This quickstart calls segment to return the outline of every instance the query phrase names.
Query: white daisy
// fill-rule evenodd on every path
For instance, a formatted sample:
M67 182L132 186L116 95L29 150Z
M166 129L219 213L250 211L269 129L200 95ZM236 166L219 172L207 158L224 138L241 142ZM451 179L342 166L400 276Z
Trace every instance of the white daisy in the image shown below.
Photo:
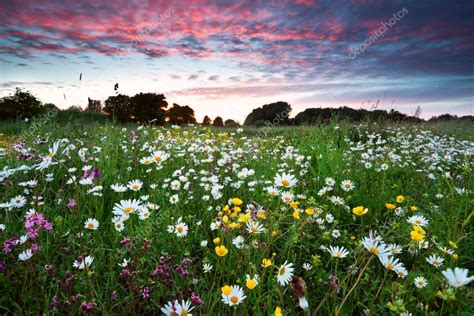
M277 279L278 283L282 286L289 284L293 276L293 270L294 272L293 264L291 263L287 263L287 261L285 261L285 263L278 268Z
M468 277L469 271L468 269L463 269L456 267L453 272L453 270L452 269L448 269L444 271L442 271L442 273L448 281L450 285L456 288L458 288L468 284L473 280L474 280L474 276Z
M97 230L99 226L99 222L96 219L90 218L85 221L84 226L86 229L93 230Z

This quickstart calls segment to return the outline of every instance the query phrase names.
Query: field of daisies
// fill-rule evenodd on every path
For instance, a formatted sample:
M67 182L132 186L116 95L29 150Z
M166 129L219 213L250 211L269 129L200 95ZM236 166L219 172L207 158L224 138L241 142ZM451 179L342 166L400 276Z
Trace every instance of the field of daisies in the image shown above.
M86 127L70 128L49 127L32 134L0 136L0 314L46 314L273 315L472 315L474 294L471 282L474 265L473 229L474 141L442 135L415 127L350 126L332 124L320 127L265 130L231 130L196 127L171 127L92 125Z

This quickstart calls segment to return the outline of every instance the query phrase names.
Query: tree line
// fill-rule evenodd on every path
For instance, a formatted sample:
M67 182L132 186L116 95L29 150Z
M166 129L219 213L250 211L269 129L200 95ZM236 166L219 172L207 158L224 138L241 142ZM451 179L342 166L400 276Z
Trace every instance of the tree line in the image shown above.
M170 106L163 94L151 93L138 93L132 96L121 94L108 97L103 104L98 100L88 98L88 104L85 110L77 106L71 106L68 111L95 113L108 116L120 122L131 122L155 124L155 125L176 124L197 124L194 111L190 106L174 103ZM335 120L348 120L352 122L372 121L419 122L424 121L419 117L422 109L418 108L414 115L408 115L397 111L393 109L389 111L377 109L372 110L356 109L348 107L330 108L309 108L297 114L294 118L289 118L293 108L288 102L279 101L258 107L248 114L244 122L244 126L254 126L258 127L269 126L312 125L326 123ZM46 112L50 109L60 110L53 104L49 103L44 104L28 91L17 88L13 94L0 99L0 119L22 119L34 117ZM235 127L241 124L231 119L224 121L222 117L217 117L213 120L206 115L201 124L206 126L227 127ZM437 117L433 117L428 121L467 120L474 121L474 116L459 117L449 114L444 114Z

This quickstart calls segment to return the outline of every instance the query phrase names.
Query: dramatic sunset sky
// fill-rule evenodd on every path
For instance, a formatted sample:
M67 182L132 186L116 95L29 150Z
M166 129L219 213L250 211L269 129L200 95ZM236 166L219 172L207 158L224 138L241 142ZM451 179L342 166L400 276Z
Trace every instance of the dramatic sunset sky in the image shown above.
M2 0L0 8L0 96L11 94L15 87L25 87L44 102L52 102L62 109L72 105L87 105L87 97L103 100L115 93L114 84L119 83L119 93L132 95L138 92L163 92L169 102L193 107L199 120L206 114L213 118L217 115L242 121L252 108L280 100L289 102L293 107L293 115L308 107L347 106L369 108L379 99L381 109L393 108L408 114L413 113L417 106L421 106L424 117L445 113L460 115L474 115L474 1L383 1L369 0L335 1L307 0L285 1L187 1L121 0L105 1L89 0L57 1L23 0L14 1ZM379 33L384 24L383 34Z

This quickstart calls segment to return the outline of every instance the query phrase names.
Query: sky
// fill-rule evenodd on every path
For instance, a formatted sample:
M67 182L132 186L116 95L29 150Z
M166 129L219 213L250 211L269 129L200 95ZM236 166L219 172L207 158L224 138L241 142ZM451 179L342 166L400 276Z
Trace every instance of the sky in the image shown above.
M420 105L424 119L444 113L455 115L474 115L474 1L446 1L428 0L406 1L361 0L229 1L186 1L116 0L112 1L74 0L43 1L39 0L3 0L0 9L0 97L12 94L16 86L27 89L44 102L51 102L61 108L77 105L86 106L88 98L103 100L116 93L132 95L139 92L163 93L169 103L192 106L199 121L205 115L234 119L242 122L252 109L275 101L288 101L293 107L293 116L306 108L350 106L356 108L396 110L412 115ZM114 91L115 82L119 84L119 91Z

